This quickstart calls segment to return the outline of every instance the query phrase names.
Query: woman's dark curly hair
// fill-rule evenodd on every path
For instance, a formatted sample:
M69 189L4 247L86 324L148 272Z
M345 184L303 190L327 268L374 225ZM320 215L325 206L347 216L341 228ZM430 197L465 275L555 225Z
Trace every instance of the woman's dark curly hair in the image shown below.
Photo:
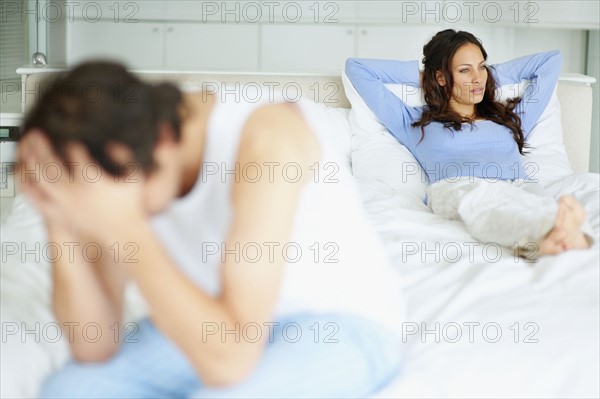
M446 128L460 131L464 122L472 124L474 120L467 120L449 107L454 83L451 71L451 61L459 48L470 43L478 46L485 60L488 56L479 39L469 32L448 29L438 32L423 48L423 59L424 69L421 81L424 97L426 103L420 120L413 123L413 127L421 127L422 136L421 141L424 137L424 127L433 121L442 122ZM496 82L487 64L486 67L488 74L483 100L476 105L476 115L504 126L511 130L514 138L518 145L519 151L522 155L526 146L519 116L513 111L521 98L508 99L506 106L496 100ZM441 87L436 77L437 70L442 73L447 84Z

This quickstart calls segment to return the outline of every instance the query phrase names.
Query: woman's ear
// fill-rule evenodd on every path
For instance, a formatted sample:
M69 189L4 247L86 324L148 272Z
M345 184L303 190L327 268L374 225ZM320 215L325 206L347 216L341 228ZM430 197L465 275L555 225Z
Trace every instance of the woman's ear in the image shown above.
M446 84L446 80L444 74L442 73L443 72L439 70L437 71L436 72L436 80L440 86L445 86Z

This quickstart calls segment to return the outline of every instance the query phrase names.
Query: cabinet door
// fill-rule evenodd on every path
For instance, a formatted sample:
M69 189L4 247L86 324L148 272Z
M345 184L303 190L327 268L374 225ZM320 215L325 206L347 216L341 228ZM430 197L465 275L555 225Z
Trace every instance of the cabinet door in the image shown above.
M262 25L262 71L275 72L338 73L344 68L345 59L354 55L355 29L353 25L338 25L334 26L312 25Z
M513 27L517 25L500 25L483 24L470 26L468 31L477 37L481 42L488 55L488 63L493 64L505 61L516 57L516 44L518 36L515 32L519 29Z
M170 69L184 69L234 71L256 71L258 67L258 26L250 24L216 24L172 23L167 25L165 56L166 67Z
M359 1L357 10L359 22L394 22L414 24L449 24L448 28L459 30L469 30L473 24L494 25L512 25L523 22L525 14L524 4L528 2L524 0L498 1L483 0L473 1L434 0L416 1Z
M446 21L454 24L456 29L471 30L471 26L464 27L466 22L478 26L490 28L495 27L526 27L528 22L530 11L535 6L534 2L526 0L497 1L489 0L480 0L475 2L453 3L459 6L454 5L450 6L453 2L447 1L444 12ZM459 12L461 18L455 21Z
M407 60L421 60L423 55L423 46L440 30L448 28L448 25L433 26L429 25L423 26L365 26L359 27L358 56L365 58L377 58ZM475 25L468 30L482 41L488 55L488 62L495 63L509 59L515 55L515 28L507 27L490 27Z
M582 30L562 30L550 28L545 29L539 28L534 29L526 28L517 30L516 35L519 39L515 44L516 51L515 56L522 56L543 51L560 50L563 56L562 72L569 73L586 73L586 32Z
M151 1L109 0L104 1L102 0L81 0L79 1L68 1L65 5L65 9L70 17L74 19L81 19L88 22L107 21L131 23L136 23L142 20L154 20L165 19L166 2L161 0Z
M67 62L71 64L90 58L110 58L126 63L129 67L138 69L155 68L163 68L163 28L161 23L139 22L134 24L118 23L107 21L102 21L91 23L84 20L76 20L68 25Z
M374 0L372 1L364 0L357 2L357 19L361 22L393 22L418 24L427 23L442 23L442 13L444 0L401 1L388 1Z
M296 23L300 22L325 24L342 22L353 19L355 15L355 1L284 1L255 1L251 0L231 1L198 1L174 0L167 2L166 8L167 18L171 20L191 20L203 22L238 23Z
M528 10L528 21L530 27L538 28L563 28L586 29L600 29L600 2L596 0L555 1L542 0L530 3Z
M298 23L325 24L351 23L355 22L357 1L346 0L342 1L333 1L313 0L311 1L287 1L275 2L265 17L264 22ZM270 4L266 2L263 4Z
M167 2L166 7L166 18L172 21L193 21L205 23L207 22L230 23L256 23L266 18L265 12L268 8L261 2L247 0L233 1L201 1L179 0L172 0Z
M371 26L362 25L359 27L358 48L358 57L365 58L377 58L407 60L421 59L423 46L440 28L439 26Z

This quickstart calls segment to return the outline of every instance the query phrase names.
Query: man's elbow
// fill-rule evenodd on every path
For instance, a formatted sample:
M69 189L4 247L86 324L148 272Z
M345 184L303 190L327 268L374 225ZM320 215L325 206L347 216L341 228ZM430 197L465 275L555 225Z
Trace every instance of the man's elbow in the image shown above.
M71 345L71 355L74 360L79 363L103 363L108 361L113 358L119 349L119 345L104 345L97 343L92 344L82 345Z
M241 356L240 354L231 354L223 357L211 363L210 367L201 371L200 374L203 385L213 388L225 388L235 386L240 384L247 380L255 369L259 360L260 355Z
M249 376L249 373L247 374L231 372L226 372L224 373L211 373L204 376L201 380L203 385L209 388L217 389L220 388L228 388L237 386L244 382Z

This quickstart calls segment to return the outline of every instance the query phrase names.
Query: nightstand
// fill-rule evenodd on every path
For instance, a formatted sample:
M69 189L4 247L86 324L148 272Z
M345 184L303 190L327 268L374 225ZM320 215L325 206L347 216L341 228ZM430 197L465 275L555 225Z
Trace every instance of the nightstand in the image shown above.
M20 136L20 127L23 117L21 113L6 113L2 112L0 115L0 219L3 219L7 211L12 205L16 193L15 180L15 166L17 142Z

